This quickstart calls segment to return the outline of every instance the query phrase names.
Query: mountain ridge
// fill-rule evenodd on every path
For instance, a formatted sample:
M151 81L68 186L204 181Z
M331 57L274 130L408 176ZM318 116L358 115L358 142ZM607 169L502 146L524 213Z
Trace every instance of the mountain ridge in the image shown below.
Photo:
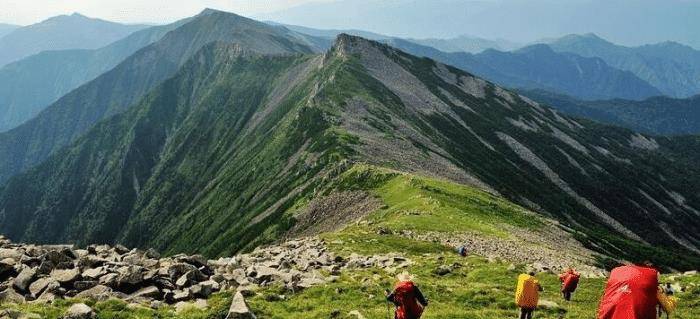
M159 248L167 252L194 251L214 256L246 249L277 239L297 221L290 210L319 196L318 191L359 162L477 186L548 216L573 229L584 246L608 256L632 257L647 256L660 264L687 269L697 259L699 239L695 237L698 198L693 187L699 176L690 156L678 151L700 145L699 141L644 136L626 130L569 118L456 68L413 56L380 43L342 34L326 54L236 56L228 53L232 44L213 44L200 51L207 58L193 58L180 72L127 111L100 123L77 141L36 168L11 179L0 194L0 220L11 218L21 224L0 228L12 238L83 242L98 239ZM122 229L114 229L112 221L128 219ZM372 178L349 188L356 189L374 183ZM60 219L46 222L47 215Z
M298 38L285 29L274 28L262 23L232 14L221 12L213 12L199 16L167 34L158 41L138 51L111 70L64 96L27 122L7 132L0 133L0 183L4 182L13 175L30 168L78 137L98 121L125 110L162 81L173 75L184 62L201 47L213 41L240 43L255 51L267 53L302 52L310 53L314 51L304 39Z

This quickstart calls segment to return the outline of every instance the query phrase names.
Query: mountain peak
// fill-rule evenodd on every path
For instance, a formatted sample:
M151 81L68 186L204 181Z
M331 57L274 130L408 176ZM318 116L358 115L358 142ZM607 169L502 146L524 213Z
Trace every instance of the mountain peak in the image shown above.
M370 49L375 48L389 48L389 46L381 43L345 33L342 33L337 36L331 51L337 54L342 56L347 55L366 54Z

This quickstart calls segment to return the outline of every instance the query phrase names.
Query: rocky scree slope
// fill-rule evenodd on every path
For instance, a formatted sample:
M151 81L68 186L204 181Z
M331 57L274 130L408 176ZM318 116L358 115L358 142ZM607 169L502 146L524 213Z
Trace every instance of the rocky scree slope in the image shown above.
M71 143L101 120L122 112L140 100L143 96L165 80L173 76L183 64L204 46L213 42L237 43L252 51L267 54L296 53L309 53L313 51L304 40L284 28L271 26L233 14L211 10L206 10L180 27L168 33L160 40L140 50L109 71L62 97L32 119L22 125L0 135L0 183L4 183L11 177L36 165L58 150Z
M691 165L694 158L682 149L699 145L697 141L645 136L627 130L575 120L458 69L401 52L385 45L341 34L331 51L323 55L261 56L234 45L213 45L205 48L172 77L127 112L100 123L86 135L38 167L9 181L0 195L0 231L17 240L47 242L120 242L139 247L151 246L165 252L194 251L210 256L225 255L279 238L296 222L289 209L314 198L356 161L476 186L555 219L571 229L587 248L617 258L652 258L657 263L683 269L697 265L698 252L697 167ZM358 179L349 187L360 190L371 186Z

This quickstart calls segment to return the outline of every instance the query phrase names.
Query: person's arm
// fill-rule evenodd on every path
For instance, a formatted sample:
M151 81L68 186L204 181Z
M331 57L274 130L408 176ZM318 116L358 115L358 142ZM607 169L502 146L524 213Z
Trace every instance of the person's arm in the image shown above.
M428 306L428 302L420 290L416 285L415 287L415 292L416 298L420 304L424 307L426 307Z
M393 292L389 292L388 290L385 291L386 295L386 300L392 303L396 306L398 306L397 302L395 300L395 294Z

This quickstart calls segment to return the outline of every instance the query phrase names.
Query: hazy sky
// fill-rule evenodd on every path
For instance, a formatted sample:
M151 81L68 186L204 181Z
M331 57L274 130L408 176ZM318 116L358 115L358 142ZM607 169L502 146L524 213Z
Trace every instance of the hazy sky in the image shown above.
M327 0L0 0L0 23L6 23L24 25L32 24L53 16L77 12L92 17L113 21L132 23L161 23L170 22L184 17L191 16L208 7L229 11L244 15L252 15L280 10L305 3L329 1Z

